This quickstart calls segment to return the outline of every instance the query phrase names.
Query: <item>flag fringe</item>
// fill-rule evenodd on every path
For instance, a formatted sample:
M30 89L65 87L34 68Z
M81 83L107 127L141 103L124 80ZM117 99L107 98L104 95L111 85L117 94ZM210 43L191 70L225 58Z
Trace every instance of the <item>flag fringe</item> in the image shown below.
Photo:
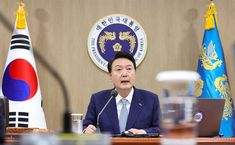
M25 29L26 27L26 18L25 9L25 5L22 1L17 5L19 5L16 15L16 28L19 29Z
M206 22L205 23L205 29L208 30L212 29L216 26L214 25L217 24L217 14L215 6L213 2L212 1L208 8L208 10L205 15ZM216 22L213 21L215 20Z

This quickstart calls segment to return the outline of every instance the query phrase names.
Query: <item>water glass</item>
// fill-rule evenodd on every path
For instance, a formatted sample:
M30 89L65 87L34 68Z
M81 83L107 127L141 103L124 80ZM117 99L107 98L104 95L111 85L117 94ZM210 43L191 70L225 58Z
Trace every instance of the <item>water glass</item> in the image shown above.
M161 144L164 145L195 145L196 143L197 131L197 124L194 118L194 115L197 110L197 102L196 98L193 98L189 96L180 97L178 96L176 97L172 97L162 98L161 102L162 118L162 133L163 137L161 139Z
M77 113L73 113L71 114L72 128L72 132L76 134L82 134L83 132L83 114Z

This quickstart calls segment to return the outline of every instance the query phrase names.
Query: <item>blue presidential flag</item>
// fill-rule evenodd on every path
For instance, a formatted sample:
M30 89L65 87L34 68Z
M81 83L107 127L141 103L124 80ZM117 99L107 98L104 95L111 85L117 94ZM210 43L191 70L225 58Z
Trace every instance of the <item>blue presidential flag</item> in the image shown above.
M206 20L204 36L202 44L201 52L199 57L198 64L198 71L202 78L198 81L196 90L196 95L202 98L221 99L225 99L225 103L223 115L221 122L220 134L226 137L231 137L235 135L235 115L233 103L231 94L229 84L223 50L217 26L217 19L215 5L211 3L205 17ZM210 109L216 109L215 107Z

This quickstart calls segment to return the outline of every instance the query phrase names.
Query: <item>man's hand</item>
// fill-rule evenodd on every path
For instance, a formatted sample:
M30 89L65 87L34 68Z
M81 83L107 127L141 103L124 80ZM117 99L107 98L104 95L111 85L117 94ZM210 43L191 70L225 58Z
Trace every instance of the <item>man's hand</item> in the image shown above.
M86 126L88 127L84 129L83 133L86 134L92 134L96 132L96 127L95 126L90 124L91 125Z
M132 128L127 131L129 131L133 133L134 134L146 134L146 131L142 129L136 129Z

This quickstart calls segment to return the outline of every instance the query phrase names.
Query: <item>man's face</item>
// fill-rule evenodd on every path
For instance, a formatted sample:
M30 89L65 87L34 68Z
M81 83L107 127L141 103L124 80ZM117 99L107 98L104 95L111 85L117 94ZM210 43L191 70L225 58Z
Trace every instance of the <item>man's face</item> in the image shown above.
M110 79L114 85L116 89L121 90L127 90L132 88L134 84L136 79L136 75L135 70L133 63L129 60L125 58L119 58L114 61L111 67L112 67L112 70L110 74Z

